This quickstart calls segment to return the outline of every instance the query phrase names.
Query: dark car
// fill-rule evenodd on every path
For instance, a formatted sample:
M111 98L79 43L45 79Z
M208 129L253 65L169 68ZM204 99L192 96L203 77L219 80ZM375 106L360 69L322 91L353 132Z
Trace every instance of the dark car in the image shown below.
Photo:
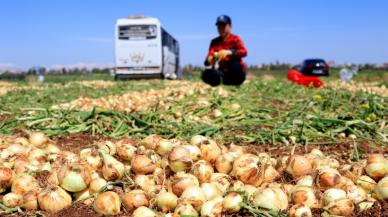
M328 76L330 75L330 71L329 66L323 59L305 59L301 65L294 66L296 67L293 68L297 70L300 72L304 75L309 76Z

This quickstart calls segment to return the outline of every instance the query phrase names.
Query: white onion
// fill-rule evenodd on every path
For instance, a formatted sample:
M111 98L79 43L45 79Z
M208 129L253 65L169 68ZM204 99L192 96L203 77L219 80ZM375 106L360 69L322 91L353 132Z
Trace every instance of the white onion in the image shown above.
M288 206L288 198L286 194L279 188L266 188L262 189L258 189L252 196L252 201L255 206L258 206L263 208L270 209L276 211L286 210Z
M338 200L345 199L346 199L347 196L345 191L341 189L335 188L330 188L325 191L323 195L323 201L325 205L327 205Z
M156 150L155 148L156 153L157 153L162 156L168 153L174 148L175 144L170 141L165 139L161 139L156 145Z
M383 155L381 154L370 154L368 158L366 167L365 168L366 173L372 178L377 181L384 177L387 173L387 166L386 161Z
M306 175L308 176L304 176L299 179L298 180L296 184L298 186L304 186L313 187L314 183L314 180L312 176L310 175Z
M376 188L374 189L374 193L375 193L378 199L383 200L387 200L388 198L388 177L384 177L378 182Z
M174 147L168 156L169 164L170 167L172 171L176 173L177 172L186 171L190 170L192 166L192 162L191 157L189 150L181 146L176 146L178 147Z
M199 211L201 207L206 200L206 197L203 191L200 187L190 186L192 187L188 187L182 194L180 198L183 203L188 203L192 205L197 211Z
M199 160L192 166L191 173L197 177L201 184L209 181L211 177L214 172L213 168L211 165L211 164L204 160Z
M172 211L176 208L178 201L178 197L174 194L170 192L162 192L158 194L155 199L156 203L156 205L158 208L160 210L165 213L171 211Z
M203 183L201 186L201 188L203 191L205 195L207 201L222 196L222 192L221 191L215 184L211 183Z
M78 192L83 190L87 188L91 180L90 173L89 169L88 168L81 165L75 164L71 164L73 165L64 165L59 169L58 174L58 180L61 187L68 191L73 192Z
M89 188L88 188L91 194L93 194L100 191L101 189L107 185L107 181L105 179L99 178L95 178L94 180L93 178L89 185Z
M346 191L347 195L348 198L352 200L355 204L359 203L365 200L367 195L365 191L360 187L357 186L353 184L354 185L349 185L345 186L344 190Z
M29 142L36 147L40 148L44 146L47 143L48 139L48 138L44 133L40 132L34 132L30 135L29 140Z
M206 202L202 205L201 210L201 217L216 217L221 216L222 210L223 209L222 205L223 199L222 197L219 197L212 200Z
M235 192L230 192L224 197L223 204L222 203L225 212L230 213L234 213L239 212L242 207L241 204L243 201L243 197L239 194Z
M138 208L134 211L132 216L135 217L158 217L158 215L152 210L144 206L142 206Z

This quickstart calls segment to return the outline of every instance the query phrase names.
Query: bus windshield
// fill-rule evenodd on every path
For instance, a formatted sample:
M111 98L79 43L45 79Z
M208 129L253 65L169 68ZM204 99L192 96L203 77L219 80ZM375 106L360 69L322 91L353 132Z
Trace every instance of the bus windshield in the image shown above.
M125 26L119 26L118 28L119 33L118 36L119 40L142 40L153 39L157 37L157 26L155 25L127 25Z

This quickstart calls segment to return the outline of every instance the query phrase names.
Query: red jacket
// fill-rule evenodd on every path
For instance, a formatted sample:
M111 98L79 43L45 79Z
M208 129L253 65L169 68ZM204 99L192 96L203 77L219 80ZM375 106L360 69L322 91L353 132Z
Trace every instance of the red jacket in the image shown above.
M210 46L208 54L208 57L214 55L214 53L224 49L233 51L231 56L227 56L225 59L220 62L220 70L224 70L226 66L226 62L230 60L235 60L239 62L241 62L240 63L244 69L244 71L246 71L245 66L242 60L242 58L247 56L247 50L245 47L243 42L239 36L232 34L231 34L226 38L224 39L220 36L212 40ZM209 64L206 57L205 65L209 66Z

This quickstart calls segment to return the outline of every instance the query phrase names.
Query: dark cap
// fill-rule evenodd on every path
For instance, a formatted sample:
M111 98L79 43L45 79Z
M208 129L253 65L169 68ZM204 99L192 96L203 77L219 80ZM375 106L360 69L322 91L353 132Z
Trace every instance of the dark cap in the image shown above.
M232 22L230 17L226 15L222 15L218 17L216 23L216 25L223 24L231 24Z

